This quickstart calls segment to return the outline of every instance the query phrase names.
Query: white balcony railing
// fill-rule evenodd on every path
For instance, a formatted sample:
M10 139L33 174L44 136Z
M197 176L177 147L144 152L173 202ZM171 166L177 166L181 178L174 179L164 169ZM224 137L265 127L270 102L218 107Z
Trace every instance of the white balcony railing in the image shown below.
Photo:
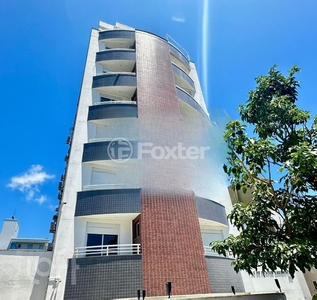
M141 254L141 245L139 244L121 244L117 245L103 245L93 246L79 247L75 248L74 255L75 258L85 257L96 256L122 255L137 255Z
M83 186L82 191L103 190L114 189L139 189L141 185L137 184L130 183L129 185L125 184L99 184L87 185Z
M221 255L211 249L213 248L209 246L204 246L204 251L206 256L214 256L223 257L223 255ZM230 252L226 251L226 257L231 258L233 258L233 256Z

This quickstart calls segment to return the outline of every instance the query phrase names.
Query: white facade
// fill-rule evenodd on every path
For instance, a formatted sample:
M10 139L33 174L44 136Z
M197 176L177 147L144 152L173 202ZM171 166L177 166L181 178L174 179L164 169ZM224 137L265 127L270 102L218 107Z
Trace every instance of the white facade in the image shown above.
M63 197L59 211L59 216L57 226L57 232L55 239L53 253L53 258L46 296L47 300L54 296L57 299L63 299L68 259L74 256L75 236L79 236L75 232L74 212L76 203L77 194L82 188L82 161L83 145L87 140L87 114L88 108L92 101L91 89L93 76L96 74L95 65L95 54L98 50L98 33L93 28L90 42L79 101L80 105L78 107L72 139L71 149L68 161L69 168L67 170L65 184L68 188L64 190ZM57 286L55 282L60 279L62 279ZM82 230L79 227L78 231Z
M0 250L7 250L9 245L12 238L16 238L18 234L19 228L19 224L18 220L14 219L5 219L0 236Z
M39 300L44 299L47 285L47 281L49 274L49 270L52 256L52 252L31 250L9 250L5 251L1 250L0 253L0 296L1 300Z
M269 273L264 276L260 271L256 272L254 276L250 276L243 270L242 276L246 291L252 293L258 293L275 292L279 291L274 279L278 279L282 292L286 294L287 300L310 300L311 296L307 287L306 281L303 278L303 274L297 271L293 280L288 274L279 272L275 273Z

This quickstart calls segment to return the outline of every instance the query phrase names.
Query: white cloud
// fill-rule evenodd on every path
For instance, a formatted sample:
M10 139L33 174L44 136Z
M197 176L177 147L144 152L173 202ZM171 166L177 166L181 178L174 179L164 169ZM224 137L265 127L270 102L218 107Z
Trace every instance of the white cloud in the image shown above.
M40 195L40 197L34 199L34 201L41 205L43 203L46 201L47 201L47 196L45 195Z
M179 22L185 22L185 20L184 16L180 13L176 13L172 18L172 21Z
M10 182L7 186L14 190L18 190L25 194L28 201L34 201L41 204L47 200L46 196L41 194L39 186L46 182L46 181L55 177L56 176L48 174L42 170L44 166L38 165L32 165L29 170L27 170L24 174L12 177Z

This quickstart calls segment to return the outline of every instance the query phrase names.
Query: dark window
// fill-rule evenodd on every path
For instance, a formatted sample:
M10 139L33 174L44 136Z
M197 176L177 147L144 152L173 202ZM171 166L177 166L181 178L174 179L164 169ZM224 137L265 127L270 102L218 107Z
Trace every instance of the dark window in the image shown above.
M112 245L117 245L118 243L118 235L104 234L88 234L87 239L87 247L94 247L86 250L86 256L97 256L104 255L117 254L117 249L116 247L112 247L108 248L108 253L107 251L107 247L103 247L105 246Z
M135 223L135 238L138 238L140 235L140 222L136 222L138 223Z
M102 235L100 234L88 234L87 239L87 247L97 246L101 246L102 244ZM87 250L86 255L89 256L101 255L100 253L101 247L94 247Z
M131 99L131 101L137 102L137 91L136 89Z

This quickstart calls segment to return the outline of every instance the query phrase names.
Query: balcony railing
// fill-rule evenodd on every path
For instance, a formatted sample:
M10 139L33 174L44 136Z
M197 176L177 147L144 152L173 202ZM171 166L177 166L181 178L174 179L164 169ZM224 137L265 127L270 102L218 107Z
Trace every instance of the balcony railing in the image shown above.
M79 247L75 248L74 255L75 258L85 257L100 256L121 255L140 255L141 253L141 244L120 244L118 245L103 245L93 246Z
M129 184L120 184L116 183L110 184L112 183L106 184L100 184L84 185L82 189L84 191L102 190L117 189L136 188L140 188L138 184L135 184L130 182ZM95 139L93 140L97 140L99 139Z
M206 256L213 256L222 257L224 256L217 253L218 252L213 251L211 246L204 246L204 251ZM231 258L233 258L232 252L231 254L229 251L226 251L226 257Z

